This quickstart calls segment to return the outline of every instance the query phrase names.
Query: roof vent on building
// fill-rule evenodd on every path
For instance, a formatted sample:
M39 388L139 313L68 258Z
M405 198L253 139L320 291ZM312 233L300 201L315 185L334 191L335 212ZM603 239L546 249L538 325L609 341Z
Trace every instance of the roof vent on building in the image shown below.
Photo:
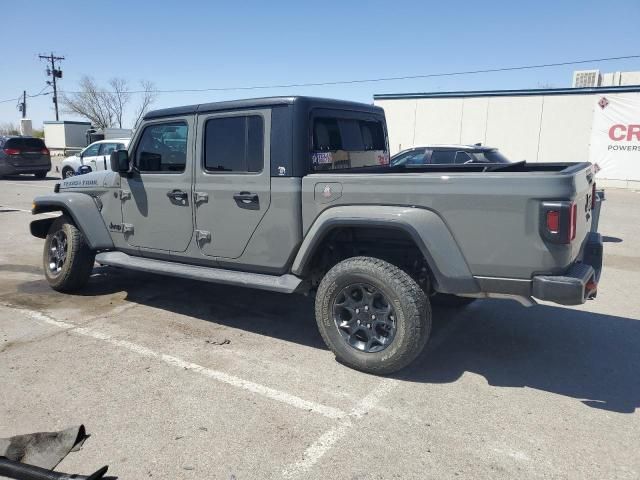
M573 88L597 87L601 85L601 76L599 70L586 70L582 71L574 71L573 80Z

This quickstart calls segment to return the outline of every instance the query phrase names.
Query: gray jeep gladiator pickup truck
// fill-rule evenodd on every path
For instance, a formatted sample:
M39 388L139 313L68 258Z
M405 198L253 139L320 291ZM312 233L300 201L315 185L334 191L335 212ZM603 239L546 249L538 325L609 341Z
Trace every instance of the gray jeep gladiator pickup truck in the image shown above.
M30 233L45 240L43 260L45 276L52 288L64 292L79 289L88 281L94 263L226 284L289 293L315 293L315 316L324 341L342 363L366 372L386 374L406 366L421 352L431 332L431 301L463 304L482 297L512 298L531 305L535 298L568 305L580 304L595 296L602 263L602 237L591 229L596 188L590 163L420 165L414 167L390 165L384 111L371 105L306 97L282 97L203 104L147 112L127 150L118 150L111 155L110 170L71 177L56 185L55 193L34 198L33 213L60 211L62 216L32 221Z

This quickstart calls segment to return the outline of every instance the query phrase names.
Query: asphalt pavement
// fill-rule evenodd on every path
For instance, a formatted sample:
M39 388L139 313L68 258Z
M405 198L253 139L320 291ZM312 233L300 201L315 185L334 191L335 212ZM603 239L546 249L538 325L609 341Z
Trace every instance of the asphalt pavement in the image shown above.
M106 464L120 479L253 479L286 478L314 479L573 478L640 478L640 229L640 192L609 189L599 225L605 239L605 265L597 299L577 308L543 304L528 309L510 300L478 300L465 309L434 309L434 331L425 353L409 368L387 379L360 373L339 364L323 344L315 326L312 298L209 284L97 266L86 290L70 296L50 290L41 271L43 241L29 235L31 198L52 191L56 180L53 175L42 182L29 176L0 179L0 437L30 432L59 430L83 422L91 435L80 452L70 453L57 469L74 473L89 473Z

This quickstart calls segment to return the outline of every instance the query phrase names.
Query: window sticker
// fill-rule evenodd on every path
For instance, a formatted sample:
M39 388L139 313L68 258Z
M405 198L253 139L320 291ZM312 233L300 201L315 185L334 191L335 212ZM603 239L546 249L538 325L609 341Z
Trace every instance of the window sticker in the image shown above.
M330 152L314 152L312 158L314 164L329 164L333 162L332 153Z

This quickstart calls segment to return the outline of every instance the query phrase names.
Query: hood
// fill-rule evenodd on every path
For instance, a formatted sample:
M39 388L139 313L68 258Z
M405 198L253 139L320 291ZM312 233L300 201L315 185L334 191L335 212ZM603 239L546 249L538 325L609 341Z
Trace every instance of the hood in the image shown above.
M103 170L75 176L65 179L60 184L60 190L69 189L81 189L94 190L97 188L118 188L120 185L120 175L117 173L109 170L105 171Z

